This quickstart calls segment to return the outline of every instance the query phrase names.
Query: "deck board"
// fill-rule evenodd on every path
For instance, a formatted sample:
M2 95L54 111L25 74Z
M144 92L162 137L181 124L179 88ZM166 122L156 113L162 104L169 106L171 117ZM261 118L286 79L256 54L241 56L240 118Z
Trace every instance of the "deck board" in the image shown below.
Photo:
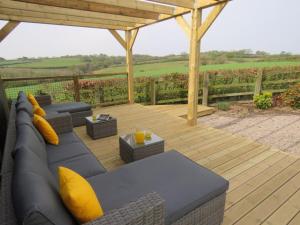
M194 127L190 127L186 125L186 120L171 112L171 109L167 111L154 106L144 106L136 104L132 105L124 105L102 108L95 108L94 113L108 113L118 118L118 131L119 135L125 134L129 132L133 132L136 128L141 128L148 129L165 139L165 146L166 150L175 149L196 162L214 171L229 180L230 186L227 195L224 224L275 224L300 224L300 161L298 156L286 154L280 151L245 138L234 135L222 130L215 129L206 125L200 124ZM119 156L119 149L118 136L109 137L104 139L93 140L86 135L85 127L80 127L75 129L77 133L96 156L108 170L112 170L124 165Z

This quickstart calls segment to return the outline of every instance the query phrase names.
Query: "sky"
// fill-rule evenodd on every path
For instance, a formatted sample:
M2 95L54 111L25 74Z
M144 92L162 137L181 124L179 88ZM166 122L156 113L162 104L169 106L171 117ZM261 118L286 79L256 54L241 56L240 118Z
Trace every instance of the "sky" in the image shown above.
M229 3L205 36L202 41L201 46L201 51L220 50L233 50L248 49L266 51L272 53L279 53L283 51L300 54L300 0L234 0ZM11 59L23 57L47 57L82 54L83 55L92 54L125 55L124 50L107 30L84 28L38 24L22 23L0 44L0 57ZM141 29L138 36L133 50L135 54L146 54L160 56L171 54L178 54L189 51L189 40L174 19L147 27ZM0 21L0 26L4 25L6 21Z

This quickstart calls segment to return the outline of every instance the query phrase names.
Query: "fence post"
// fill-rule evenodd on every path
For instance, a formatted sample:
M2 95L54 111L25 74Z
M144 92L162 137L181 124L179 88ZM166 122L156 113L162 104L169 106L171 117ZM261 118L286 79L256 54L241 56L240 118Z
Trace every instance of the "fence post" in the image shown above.
M254 95L257 95L261 93L262 89L262 85L263 73L264 73L263 69L259 69L257 72L256 82L255 84L255 88Z
M156 103L156 82L155 78L151 78L150 81L150 97L151 105L155 105Z
M79 76L75 76L73 77L74 87L74 97L76 102L80 102L80 87L79 80Z
M203 92L202 105L207 106L208 104L208 97L209 89L208 91L209 85L209 74L206 72L204 72L203 77Z

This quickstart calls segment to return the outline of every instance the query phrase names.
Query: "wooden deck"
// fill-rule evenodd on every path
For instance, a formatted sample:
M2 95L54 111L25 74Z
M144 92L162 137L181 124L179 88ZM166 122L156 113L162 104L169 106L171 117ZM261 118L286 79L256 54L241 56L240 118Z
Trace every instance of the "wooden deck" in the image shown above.
M282 152L241 137L236 136L229 133L199 124L195 127L190 127L186 125L186 120L180 117L172 116L154 109L135 104L136 105L125 105L94 109L95 113L108 113L118 118L118 130L120 135L134 131L135 127L141 127L149 129L165 139L166 141L166 150L171 149L176 149L191 159L204 166L216 172L230 181L230 186L227 196L226 208L224 222L225 225L234 224L244 225L261 224L271 225L275 224L282 225L287 224L300 225L300 161L298 157L291 155ZM124 163L119 159L118 149L118 136L111 137L94 141L89 138L85 132L85 127L80 127L75 130L107 169L111 170L120 166Z
M156 105L146 106L148 107L159 112L167 113L173 116L177 116L185 118L187 117L187 104L174 104L172 105ZM215 108L201 105L198 105L197 116L200 117L212 114L215 112Z

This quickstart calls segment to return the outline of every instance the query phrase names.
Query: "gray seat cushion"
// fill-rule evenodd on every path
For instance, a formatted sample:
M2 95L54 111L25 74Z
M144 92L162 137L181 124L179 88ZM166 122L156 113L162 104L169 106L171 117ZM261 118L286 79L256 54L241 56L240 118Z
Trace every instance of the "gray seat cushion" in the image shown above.
M78 112L87 111L91 110L91 106L88 104L80 102L74 102L70 103L54 104L53 104L42 107L47 111L45 112L60 112L58 113L65 112L73 113Z
M135 200L144 195L151 192L156 192L165 200L166 210L166 224L170 224L196 208L225 192L228 187L228 181L205 168L200 166L179 153L175 151L171 151L128 164L117 170L89 178L89 180L101 202L102 207L107 211L121 207L130 202Z
M59 141L60 145L68 144L71 143L82 142L78 136L73 132L69 132L67 133L63 133L59 135Z
M15 158L13 180L12 190L13 204L15 209L15 213L18 220L19 224L29 225L40 224L60 224L71 225L76 224L74 220L65 207L60 197L58 189L58 183L46 165L33 153L29 151L18 151Z
M106 170L98 161L92 154L86 154L84 155L83 155L62 161L54 163L49 165L49 167L53 174L57 177L58 175L57 170L59 166L67 167L68 168L75 171L76 172L85 178L94 176L100 174L104 173L107 171Z
M90 153L86 146L82 143L78 142L76 142L72 143L55 145L46 145L47 155L49 165L50 164L57 162L63 161L75 157L86 154L90 154Z

